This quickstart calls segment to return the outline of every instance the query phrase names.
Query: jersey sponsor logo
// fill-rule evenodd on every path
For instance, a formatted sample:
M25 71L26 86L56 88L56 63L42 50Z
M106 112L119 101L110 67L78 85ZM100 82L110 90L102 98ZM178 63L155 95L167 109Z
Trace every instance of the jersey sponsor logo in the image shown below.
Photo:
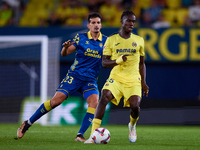
M87 40L85 44L89 44L89 40L88 42Z
M101 58L101 56L98 51L93 50L92 51L89 47L84 54L86 56L94 57L97 58Z
M132 45L133 47L137 47L137 43L133 42Z
M98 87L96 85L92 83L88 83L88 86L93 86Z
M121 43L117 43L117 44L114 45L116 46L120 44Z
M132 54L136 53L136 49L116 49L116 53L121 54L128 53Z

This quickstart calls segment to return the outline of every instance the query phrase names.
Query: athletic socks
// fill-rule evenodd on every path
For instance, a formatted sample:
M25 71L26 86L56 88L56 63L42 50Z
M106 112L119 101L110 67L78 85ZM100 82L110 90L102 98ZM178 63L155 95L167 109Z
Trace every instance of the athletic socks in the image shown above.
M51 110L52 110L52 108L50 104L50 100L48 101L47 101L40 105L40 106L33 115L29 118L28 123L29 124L31 125L42 116Z
M81 127L78 133L81 133L83 135L85 132L89 127L94 117L95 109L95 108L88 107L88 109L83 119Z
M136 118L132 118L131 114L130 117L130 122L133 127L137 122L137 121L139 118L139 117L135 119Z
M92 127L91 134L91 136L93 132L96 128L100 127L102 120L95 118L94 117Z

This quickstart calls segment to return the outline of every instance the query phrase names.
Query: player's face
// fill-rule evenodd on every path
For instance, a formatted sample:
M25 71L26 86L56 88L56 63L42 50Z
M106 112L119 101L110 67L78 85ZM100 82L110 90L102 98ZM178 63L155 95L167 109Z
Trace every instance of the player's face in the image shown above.
M129 33L132 32L133 29L135 24L136 18L134 15L126 15L128 16L124 16L121 21L122 25L122 27L124 31Z
M101 24L101 19L98 17L94 18L92 18L90 19L90 23L87 24L89 25L87 25L91 32L95 33L99 33L102 25Z

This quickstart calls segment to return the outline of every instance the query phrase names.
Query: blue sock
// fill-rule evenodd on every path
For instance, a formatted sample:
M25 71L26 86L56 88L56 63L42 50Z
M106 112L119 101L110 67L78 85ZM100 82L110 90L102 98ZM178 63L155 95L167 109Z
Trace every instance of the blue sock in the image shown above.
M88 111L85 115L83 120L82 123L81 127L78 133L84 134L85 132L89 127L94 117L94 114L88 113Z
M42 116L48 112L45 107L44 103L42 104L41 105L36 111L30 118L29 120L31 124L32 124Z

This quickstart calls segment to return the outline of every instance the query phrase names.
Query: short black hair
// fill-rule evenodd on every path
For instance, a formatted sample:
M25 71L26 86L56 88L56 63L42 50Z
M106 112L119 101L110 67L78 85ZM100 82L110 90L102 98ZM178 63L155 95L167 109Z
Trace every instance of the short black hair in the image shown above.
M102 21L101 15L99 13L95 12L94 12L88 15L88 23L90 23L90 19L92 18L96 18L97 17L101 19Z
M132 11L128 10L126 11L124 11L121 16L121 18L122 20L124 16L132 15L136 16L135 15Z

